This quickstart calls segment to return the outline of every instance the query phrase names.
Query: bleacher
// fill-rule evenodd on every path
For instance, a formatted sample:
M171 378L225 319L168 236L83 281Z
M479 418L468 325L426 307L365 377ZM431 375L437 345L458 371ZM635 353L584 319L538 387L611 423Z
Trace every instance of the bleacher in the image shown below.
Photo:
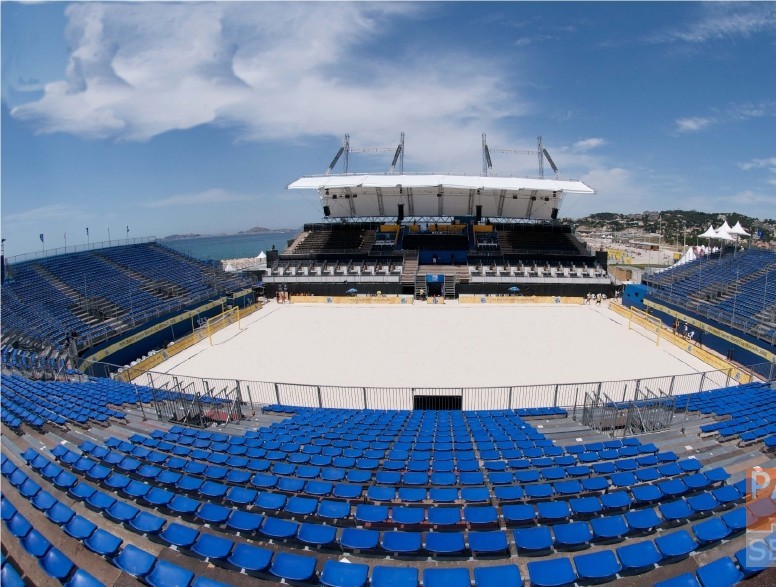
M645 276L642 281L654 289L650 296L689 310L767 341L776 342L776 285L776 253L759 250L747 250L720 256L703 257L667 270Z
M77 331L79 349L86 348L154 318L250 285L248 280L221 271L155 243L121 246L44 258L12 265L9 271L13 278L4 284L2 309L4 358L11 358L11 352L23 340L25 349L41 356L35 361L48 361L51 349L60 349L69 333Z
M287 254L306 254L310 255L330 253L361 252L367 230L358 224L351 225L333 224L322 227L312 227L307 233L306 237L293 248Z
M494 226L497 232L501 249L505 254L521 256L527 258L541 259L547 256L578 256L589 255L583 245L573 235L569 226L561 226L538 224L498 224Z
M3 546L14 572L32 582L38 572L65 585L100 585L135 576L149 585L245 585L254 578L303 585L355 586L482 585L562 585L606 583L638 575L643 583L731 585L764 569L745 554L743 531L749 522L772 515L776 506L769 498L744 505L746 483L738 467L725 465L735 454L712 438L698 439L691 453L668 433L625 439L600 438L571 425L562 410L453 412L326 409L273 406L257 419L258 426L234 426L216 431L140 420L129 399L123 422L105 429L97 419L61 424L70 432L53 434L25 422L23 435L3 438ZM748 386L686 396L694 427L701 429L709 420L698 413L750 397L752 413L768 401L769 386ZM100 398L109 404L138 396L132 385L96 379L76 384L101 386ZM3 378L3 385L40 394L49 392L17 377ZM64 418L68 402L52 403L51 412ZM765 542L774 551L775 534ZM68 393L76 383L60 383Z

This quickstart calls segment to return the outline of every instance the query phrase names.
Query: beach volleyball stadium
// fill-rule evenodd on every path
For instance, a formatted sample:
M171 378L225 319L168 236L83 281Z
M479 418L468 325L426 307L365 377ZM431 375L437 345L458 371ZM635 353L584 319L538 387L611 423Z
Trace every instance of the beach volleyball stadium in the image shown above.
M267 251L266 264L231 273L172 249L156 238L109 242L2 259L2 585L132 586L317 585L340 587L642 586L776 585L776 502L776 253L747 247L746 227L725 225L708 236L719 240L717 252L660 270L646 271L639 283L622 284L610 273L606 251L593 250L559 219L565 196L593 197L594 187L562 177L540 142L538 178L494 176L484 134L482 175L405 174L403 134L387 173L348 173L348 138L324 174L291 181L290 190L315 190L322 211L282 250Z

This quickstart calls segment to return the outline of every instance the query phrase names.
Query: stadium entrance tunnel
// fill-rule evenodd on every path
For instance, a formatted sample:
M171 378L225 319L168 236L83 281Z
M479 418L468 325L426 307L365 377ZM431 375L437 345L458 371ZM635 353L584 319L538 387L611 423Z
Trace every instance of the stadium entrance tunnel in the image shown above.
M415 395L413 398L413 410L433 410L458 411L462 411L462 396L458 395Z

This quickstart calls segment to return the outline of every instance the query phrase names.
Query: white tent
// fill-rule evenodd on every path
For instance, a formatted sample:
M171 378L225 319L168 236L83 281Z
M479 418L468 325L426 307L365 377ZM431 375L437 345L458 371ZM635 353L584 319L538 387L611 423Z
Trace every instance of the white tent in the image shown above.
M725 220L721 226L717 229L717 232L723 232L726 234L730 233L731 229L726 220Z
M741 221L737 222L733 228L728 231L728 233L732 235L745 236L750 236L750 234L746 232L746 230L741 226L740 222Z
M267 263L267 256L265 252L263 251L262 250L256 258L256 266L261 267L266 267Z
M703 233L699 235L699 238L717 238L717 234L712 225L710 225L708 229Z
M723 230L726 223L722 226L716 231L714 238L724 241L734 241L735 239L725 230ZM728 231L730 228L728 225Z

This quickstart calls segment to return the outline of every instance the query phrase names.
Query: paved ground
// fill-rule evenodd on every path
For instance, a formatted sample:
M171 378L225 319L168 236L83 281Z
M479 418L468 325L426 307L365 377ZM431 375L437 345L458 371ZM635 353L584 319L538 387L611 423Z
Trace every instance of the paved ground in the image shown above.
M234 324L213 336L213 346L206 340L163 363L153 371L200 377L338 386L393 387L465 387L510 386L622 380L709 371L711 367L664 341L657 347L653 335L648 336L638 327L628 331L627 321L604 306L540 305L527 306L431 305L396 306L277 305L273 301L262 310L242 321L241 330ZM551 396L538 405L552 404Z

